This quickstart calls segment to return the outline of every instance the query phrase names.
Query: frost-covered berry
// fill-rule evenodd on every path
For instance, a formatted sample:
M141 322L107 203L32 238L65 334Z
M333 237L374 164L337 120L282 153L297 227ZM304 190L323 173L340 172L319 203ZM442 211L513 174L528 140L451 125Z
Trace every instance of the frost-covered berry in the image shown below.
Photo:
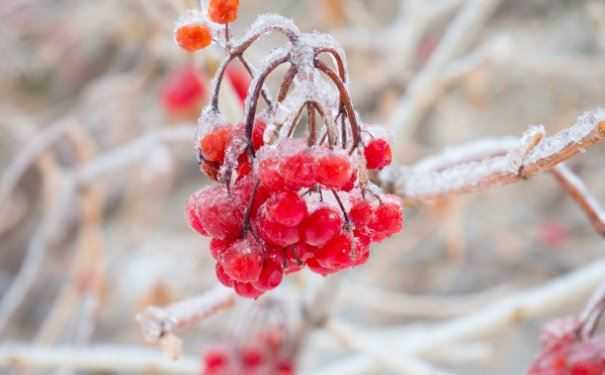
M199 197L198 204L198 208L200 223L210 236L221 239L237 239L241 235L244 215L244 208L241 204L238 199L234 199L223 185L213 185L202 190Z
M226 150L232 138L232 129L228 126L220 126L206 133L201 139L199 145L200 151L203 158L208 161L222 163L224 159Z
M201 222L199 215L198 208L198 204L200 197L203 193L202 190L192 194L189 198L186 203L186 216L190 227L194 230L200 234L204 236L208 236L208 232L204 228Z
M288 188L295 190L315 185L316 181L315 171L314 170L316 161L313 153L307 150L301 152L297 152L284 158L284 159L281 165L281 171L284 181Z
M227 287L233 287L234 283L234 280L228 275L226 273L224 269L220 263L215 264L215 273L217 278L220 283Z
M352 254L352 250L353 242L351 236L344 233L338 235L331 240L317 251L316 258L319 264L326 269L335 270L343 269L353 265Z
M364 150L364 154L366 161L367 168L373 170L377 169L381 169L389 165L392 161L392 153L390 145L386 140L382 139L374 139L367 144Z
M167 112L175 114L187 113L198 108L201 102L207 94L207 87L202 75L190 64L186 64L170 73L160 88L160 98L162 105Z
M373 241L380 241L400 231L403 226L403 213L400 198L393 196L387 196L383 198L383 202L375 209L374 214L368 226L374 233Z
M349 217L356 227L361 227L365 226L369 223L372 218L373 210L369 202L360 197L352 200L350 209L349 213Z
M237 19L239 4L239 0L210 0L209 2L208 15L211 21L221 24L225 24L228 23L233 22Z
M212 256L215 260L219 260L221 258L221 254L225 252L225 250L235 241L227 239L229 240L226 240L217 238L213 238L210 243L210 251Z
M285 185L284 180L280 172L280 160L278 156L274 155L270 155L258 160L258 174L261 184L267 189L271 191L279 191L285 189Z
M261 120L257 120L254 125L252 136L252 141L253 149L256 151L260 149L264 144L264 133L266 128L266 124L265 122Z
M273 195L265 202L264 209L268 219L277 223L290 227L298 226L307 215L307 207L305 201L294 192L287 191L285 192L280 192Z
M312 272L325 276L335 272L334 270L329 269L322 266L316 258L312 258L308 260L307 260L306 264Z
M329 188L340 189L342 188L350 182L353 171L352 165L348 158L344 155L333 153L327 153L318 159L315 172L316 174L317 182Z
M175 32L175 40L180 47L185 50L192 53L208 47L212 42L212 31L206 24L200 21L195 21L191 22L185 21L177 26Z
M297 243L300 239L299 230L295 227L289 227L278 223L269 219L267 215L260 209L255 222L255 228L262 239L270 243L281 247L285 247Z
M221 253L220 262L227 275L239 282L252 282L258 280L263 267L263 254L264 250L260 242L250 235L243 239L234 242L225 250Z
M312 246L319 247L324 245L340 232L343 224L340 214L333 209L328 207L321 207L312 213L301 223L300 228L301 237L304 242Z

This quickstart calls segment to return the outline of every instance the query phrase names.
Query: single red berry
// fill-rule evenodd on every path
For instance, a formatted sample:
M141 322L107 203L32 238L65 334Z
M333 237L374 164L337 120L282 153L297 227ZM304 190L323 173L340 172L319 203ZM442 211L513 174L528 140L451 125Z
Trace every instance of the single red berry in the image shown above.
M298 226L307 215L308 213L305 201L295 193L287 191L289 192L280 192L273 195L265 202L264 209L268 219L277 223L290 227Z
M344 155L332 153L328 153L318 158L316 169L316 174L317 182L329 188L340 189L349 183L353 172L353 168L348 158Z
M257 281L253 282L253 286L257 289L263 291L267 291L275 288L281 284L283 277L283 269L281 264L270 258L266 258L262 271Z
M166 111L173 113L181 113L190 111L197 108L206 95L207 91L206 85L202 76L196 70L193 65L188 64L172 71L162 85L160 91L160 96L161 102Z
M204 374L211 375L221 373L228 368L229 364L229 356L227 352L223 350L217 349L206 351L203 357L204 369L205 370Z
M200 171L211 179L217 181L220 168L221 164L219 163L206 161L202 161L200 164Z
M208 232L204 228L200 220L198 209L198 203L200 195L203 194L201 190L192 194L187 201L186 206L186 216L189 224L191 228L200 234L204 236L208 236Z
M216 276L220 283L227 287L233 287L234 284L234 280L228 275L226 273L224 269L221 265L220 263L216 263L215 270Z
M382 139L374 139L367 144L364 150L364 155L366 159L366 164L368 169L373 170L377 169L381 169L389 165L392 161L392 153L391 148L389 144L386 140Z
M264 121L260 120L256 120L254 126L252 136L252 141L253 147L255 151L259 150L264 144L264 133L266 128L266 124Z
M210 243L210 251L212 256L215 260L219 260L221 258L221 254L225 252L234 241L232 240L226 240L217 238L213 238Z
M294 375L295 371L294 366L292 362L288 360L280 360L276 365L276 375Z
M240 348L240 356L242 365L244 368L244 370L249 370L256 369L264 363L265 359L263 354L261 350L256 347L252 346L247 346Z
M373 214L373 210L369 202L360 197L359 198L353 199L349 213L349 217L353 223L357 227L363 227L367 225L370 221Z
M314 168L316 161L313 153L306 150L292 154L286 157L281 165L281 173L288 188L295 190L306 187L310 187L316 184L316 178Z
M175 39L178 45L183 49L192 53L208 47L212 42L212 33L210 28L206 24L199 22L194 22L190 23L184 23L177 26L175 33Z
M237 294L242 297L255 299L259 297L263 294L263 292L255 288L252 284L253 283L234 282L234 289Z
M269 156L271 157L264 158L258 161L258 175L262 185L267 189L271 191L280 191L285 189L285 185L284 180L280 173L280 162L278 157L274 156Z
M226 77L230 83L238 97L243 104L248 94L249 87L250 83L250 76L246 70L239 64L235 64L231 63L227 68L225 72Z
M257 215L257 219L253 223L254 226L262 239L270 243L281 247L285 247L297 243L300 238L298 228L285 226L269 219L262 209Z
M236 239L241 235L244 216L244 207L239 200L234 198L223 185L213 185L202 190L198 202L198 211L200 222L205 230L214 238L223 239Z
M352 259L352 266L358 266L366 263L369 258L370 254L370 247L369 249L370 242L369 238L364 236L359 237L355 236L353 240Z
M262 244L250 235L245 238L234 242L221 254L220 262L227 275L239 282L252 282L258 280L262 270L263 264L263 254L264 250Z
M357 175L356 171L353 171L353 172L350 179L346 184L342 186L341 190L345 191L346 192L351 192L355 187L357 180Z
M400 231L403 226L403 213L400 198L393 196L383 197L383 202L377 207L371 220L367 227L374 231L373 241L380 241Z
M209 4L208 13L209 18L214 22L221 24L229 23L235 21L237 17L239 5L239 0L210 0Z
M300 231L303 241L312 246L320 247L324 245L340 232L342 227L342 219L339 213L332 209L327 207L321 207L309 215L300 225Z
M228 126L221 126L212 130L202 137L200 141L200 151L203 158L208 161L222 163L224 159L226 150L232 138L232 129Z
M338 270L353 266L352 251L352 247L353 245L351 236L346 234L342 233L331 240L317 251L316 258L320 265L325 268L332 270Z

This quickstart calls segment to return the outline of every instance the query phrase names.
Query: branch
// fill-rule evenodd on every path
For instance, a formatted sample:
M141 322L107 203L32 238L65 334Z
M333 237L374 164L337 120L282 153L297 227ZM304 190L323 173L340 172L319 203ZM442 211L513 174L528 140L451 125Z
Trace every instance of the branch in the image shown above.
M381 175L383 184L393 183L393 191L409 201L421 201L444 198L454 194L482 191L497 186L513 183L542 172L551 170L561 163L597 144L605 138L605 110L596 110L580 116L575 124L554 136L543 139L541 128L532 128L517 142L517 147L509 149L510 141L503 142L500 149L493 151L498 155L481 160L474 159L463 146L448 152L449 156L432 158L432 162L423 161L410 168L403 167L398 170L387 170ZM433 169L425 167L431 164L443 166L443 169Z
M85 370L93 372L110 372L129 373L133 372L152 373L198 374L202 371L200 361L194 358L182 358L178 361L173 361L163 356L159 352L135 347L101 346L86 348L33 346L29 345L11 345L0 347L0 366L47 368L59 368L75 370Z
M590 193L584 184L577 175L574 174L568 167L563 164L561 164L552 169L552 173L562 187L581 208L589 219L596 232L605 237L605 212L594 197Z
M156 344L163 338L174 334L177 330L189 327L225 309L232 307L235 302L235 294L230 290L222 287L218 287L200 296L176 303L172 305L162 308L154 306L148 308L141 313L137 315L136 319L141 328L146 341Z

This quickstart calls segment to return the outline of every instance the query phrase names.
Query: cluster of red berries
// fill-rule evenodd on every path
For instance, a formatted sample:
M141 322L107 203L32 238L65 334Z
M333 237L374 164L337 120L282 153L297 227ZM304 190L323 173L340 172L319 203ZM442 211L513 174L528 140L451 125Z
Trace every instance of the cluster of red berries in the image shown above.
M212 237L210 248L216 262L216 275L220 282L236 291L241 296L255 298L280 284L284 275L301 270L306 265L314 272L325 275L365 263L369 256L369 247L372 242L379 242L401 230L403 223L402 207L399 198L377 193L359 184L356 159L343 150L319 146L308 147L303 140L285 138L273 145L263 145L264 122L257 121L252 132L252 149L256 152L254 158L247 147L243 126L218 125L209 127L200 138L198 146L202 171L212 178L226 183L212 185L193 194L187 204L187 214L191 227L201 234ZM364 153L368 165L380 169L390 163L391 155L389 144L383 139L374 139L365 146Z
M240 345L234 348L218 347L207 350L203 356L203 370L202 375L231 375L235 374L250 375L256 374L277 375L291 375L295 373L295 367L287 354L289 349L287 343L283 330L275 329L271 329L259 333L255 339L246 345Z
M575 319L565 319L552 322L546 327L543 337L543 351L534 362L528 372L529 375L601 375L605 374L605 336L596 336L585 338L580 337L578 333L579 322Z

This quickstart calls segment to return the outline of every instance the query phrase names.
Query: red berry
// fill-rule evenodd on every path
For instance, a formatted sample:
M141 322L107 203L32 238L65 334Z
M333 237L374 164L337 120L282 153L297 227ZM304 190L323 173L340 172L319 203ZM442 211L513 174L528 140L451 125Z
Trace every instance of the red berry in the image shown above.
M355 236L353 241L352 260L352 266L358 266L366 263L370 255L370 251L369 247L370 243L370 239L364 236L359 237Z
M198 202L198 210L200 221L203 227L212 237L220 239L236 239L241 235L244 216L244 207L237 197L233 198L235 194L230 195L223 185L213 185L202 190Z
M262 365L264 361L264 356L262 352L258 348L251 346L240 348L240 355L242 364L245 370L249 370L254 369Z
M351 236L343 233L334 238L316 252L316 259L322 267L332 270L344 269L353 265L352 254L352 247L353 245Z
M352 166L348 158L344 155L332 153L327 153L319 158L316 168L316 174L317 182L329 188L340 189L349 183L353 172Z
M295 190L306 187L310 187L316 184L316 180L314 166L316 161L314 155L308 151L301 151L286 157L281 166L281 173L288 188Z
M252 164L249 157L248 153L244 152L238 157L237 172L238 177L243 177L249 175L252 170Z
M323 207L318 209L311 214L301 223L300 228L302 238L308 245L319 247L323 246L341 231L342 221L340 214L331 208Z
M258 280L263 267L263 254L264 250L261 244L252 235L237 241L231 244L221 255L220 262L226 274L235 280L241 282L252 282Z
M199 22L194 22L177 26L175 33L175 40L180 47L189 52L195 52L209 46L212 42L212 32L208 26Z
M349 217L356 227L362 227L367 225L370 221L372 217L373 210L370 204L362 198L360 197L353 200L349 213Z
M162 85L160 92L161 103L166 110L171 113L183 113L197 108L207 93L207 89L203 78L195 69L192 65L188 64L170 73L166 80Z
M287 360L281 360L277 363L276 368L276 375L294 375L295 371L294 366L291 361Z
M306 264L312 272L325 276L330 274L334 272L334 270L329 269L322 266L320 264L316 258L312 258L308 260L307 260Z
M204 228L200 220L198 209L198 203L200 195L203 194L203 190L191 194L186 204L186 214L188 222L191 228L200 234L204 236L208 236L208 232Z
M391 148L389 144L386 140L382 139L374 139L366 145L364 150L364 154L366 161L367 168L372 170L377 169L381 169L388 165L392 162L392 153Z
M232 138L232 129L228 126L221 126L209 131L200 141L200 151L203 158L207 161L222 163L224 159L226 150Z
M388 196L383 199L383 203L377 207L371 220L368 227L374 231L373 241L380 241L400 231L403 226L403 213L400 198L393 196Z
M270 243L281 247L285 247L297 243L300 238L298 228L292 227L288 227L270 220L265 213L261 209L254 224L258 234L259 234L262 239Z
M225 72L226 77L229 81L235 92L238 96L241 102L243 103L247 96L249 88L250 82L250 77L247 71L239 64L235 64L231 63L227 68Z
M229 358L228 353L222 350L210 350L205 353L203 357L204 367L204 374L210 375L217 374L221 373L226 370L229 364Z
M217 278L221 284L222 284L227 287L232 287L234 284L234 280L228 275L226 273L223 267L218 263L217 263L215 267L215 271Z
M284 180L280 173L280 162L278 157L274 156L269 156L271 157L264 158L258 161L258 175L262 185L269 190L274 191L279 191L285 189L285 185Z
M275 222L286 226L293 227L299 225L308 213L305 201L295 193L291 192L281 192L273 195L265 202L264 209L268 219Z
M235 282L234 285L234 289L237 294L242 297L255 299L259 297L263 294L263 292L255 288L251 283Z
M257 289L263 291L267 291L276 288L281 282L283 278L283 270L282 265L278 262L270 258L266 258L262 271L257 281L253 282L253 286Z
M220 168L221 165L218 163L206 161L202 161L200 164L200 171L206 175L213 180L217 180L218 179L218 175Z
M357 181L357 174L354 170L353 172L350 179L346 184L342 186L341 190L348 192L351 192L355 187L355 185Z
M210 0L209 4L208 13L209 18L214 22L221 24L224 24L232 22L236 20L239 6L239 0Z

